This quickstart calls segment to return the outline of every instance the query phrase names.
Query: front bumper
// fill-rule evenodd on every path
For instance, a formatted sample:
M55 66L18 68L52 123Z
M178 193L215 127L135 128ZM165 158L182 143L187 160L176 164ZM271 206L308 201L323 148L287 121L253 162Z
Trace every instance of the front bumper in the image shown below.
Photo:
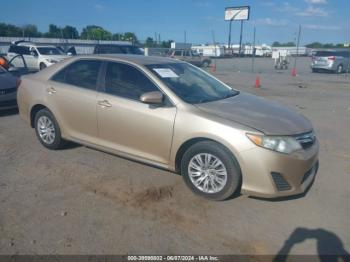
M243 164L243 174L242 193L253 196L268 198L272 198L296 195L304 193L312 183L316 175L318 168L318 157L319 145L317 139L313 146L307 149L298 151L291 154L284 154L258 147L241 153Z
M16 93L17 92L12 92L14 93L11 93L3 95L0 92L0 110L5 110L10 109L17 108Z

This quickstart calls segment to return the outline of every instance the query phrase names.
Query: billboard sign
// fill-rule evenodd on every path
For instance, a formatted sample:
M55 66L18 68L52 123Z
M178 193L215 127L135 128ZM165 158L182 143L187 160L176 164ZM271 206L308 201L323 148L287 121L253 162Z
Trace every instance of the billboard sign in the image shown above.
M227 7L225 10L225 20L228 21L235 20L233 21L245 20L249 20L250 8L249 6L241 6L239 7Z

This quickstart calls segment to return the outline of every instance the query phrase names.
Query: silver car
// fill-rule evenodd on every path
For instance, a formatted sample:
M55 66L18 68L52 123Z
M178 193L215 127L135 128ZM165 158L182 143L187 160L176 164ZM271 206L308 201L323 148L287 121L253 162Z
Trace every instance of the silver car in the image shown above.
M340 50L319 50L321 51L316 51L315 55L312 58L311 66L312 72L328 71L331 72L337 73L341 73L349 71L350 53L350 51Z

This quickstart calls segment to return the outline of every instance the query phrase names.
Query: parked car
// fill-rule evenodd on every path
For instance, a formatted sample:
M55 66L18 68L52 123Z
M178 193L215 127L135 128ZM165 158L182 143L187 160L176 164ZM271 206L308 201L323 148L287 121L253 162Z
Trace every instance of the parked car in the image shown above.
M348 71L350 68L349 69L350 57L350 51L340 50L324 50L320 51L316 51L312 58L311 66L312 72L327 71L338 73L342 73Z
M47 45L48 46L40 45L36 45L36 44L24 41L19 41L10 45L10 47L7 56L8 60L11 60L14 56L19 55L23 56L29 69L34 70L41 70L63 60L69 57L56 47Z
M277 197L303 193L312 183L318 168L318 153L319 147L311 122L300 114L267 100L235 90L202 70L188 63L168 58L131 55L92 55L83 57L74 57L34 75L24 77L18 93L19 114L31 127L35 128L36 134L43 146L53 150L61 148L66 140L72 141L135 160L181 173L185 182L193 192L213 200L223 200L238 192L264 197Z
M94 54L126 54L143 55L144 53L138 47L130 45L126 45L106 44L99 44L94 47Z
M17 104L16 97L17 89L21 81L20 78L23 75L30 73L27 67L24 59L22 55L18 55L14 57L9 62L6 57L0 55L0 110L3 110L17 108ZM17 61L17 64L21 64L20 68L13 65L13 61Z
M188 62L196 66L203 67L209 67L211 63L211 59L207 57L203 57L203 56L195 52L190 49L186 49L188 50L172 50L170 53L170 57L173 58Z
M4 67L0 66L0 110L11 109L13 108L17 108L16 95L17 89L20 83L20 79L16 76L7 71Z

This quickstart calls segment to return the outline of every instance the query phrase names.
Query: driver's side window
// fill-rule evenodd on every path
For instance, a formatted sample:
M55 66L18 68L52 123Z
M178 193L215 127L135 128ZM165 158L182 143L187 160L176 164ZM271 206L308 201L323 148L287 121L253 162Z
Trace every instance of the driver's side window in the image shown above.
M139 101L141 95L145 93L159 90L155 84L139 70L132 66L126 64L120 63L111 62L107 64L105 83L105 92L109 94L115 95L121 97Z

